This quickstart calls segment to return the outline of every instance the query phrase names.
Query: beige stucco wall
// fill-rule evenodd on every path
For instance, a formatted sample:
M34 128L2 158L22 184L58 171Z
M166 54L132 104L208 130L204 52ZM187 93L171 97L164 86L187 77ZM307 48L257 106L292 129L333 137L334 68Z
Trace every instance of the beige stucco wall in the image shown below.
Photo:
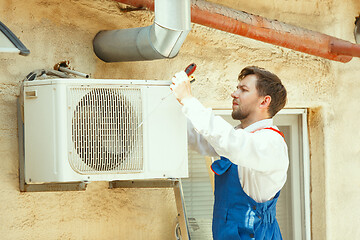
M311 145L311 183L312 239L360 239L360 209L357 205L360 201L359 146L360 133L356 128L360 114L358 103L360 84L360 60L356 58L346 64L334 62L196 25L193 28L177 57L171 60L125 63L104 63L97 59L92 50L92 39L99 30L137 27L149 25L153 22L153 12L142 12L120 13L116 3L110 0L45 0L2 0L0 4L0 20L13 30L31 51L31 55L27 57L0 53L0 202L0 239L172 239L176 215L173 192L169 190L115 189L109 190L105 182L91 183L85 192L29 193L20 193L18 183L18 156L16 102L19 91L20 81L32 70L42 68L52 68L55 63L67 59L76 70L89 73L95 78L169 79L174 72L181 70L192 61L198 64L196 75L198 80L193 86L193 92L206 106L230 108L230 94L235 86L238 72L247 65L259 65L277 73L283 81L289 91L288 108L300 107L309 108L309 133ZM211 0L231 7L333 35L353 42L352 34L354 18L360 11L360 3L356 0L349 1L331 0L306 1L286 0L260 1L230 0Z

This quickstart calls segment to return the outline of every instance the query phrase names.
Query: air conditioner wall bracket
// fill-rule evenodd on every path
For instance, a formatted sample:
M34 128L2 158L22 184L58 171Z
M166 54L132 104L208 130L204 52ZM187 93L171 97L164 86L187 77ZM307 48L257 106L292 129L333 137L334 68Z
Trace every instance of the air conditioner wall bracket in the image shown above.
M109 182L109 189L118 188L173 188L175 197L176 204L178 215L177 217L180 229L181 235L181 240L190 240L190 237L188 229L188 224L187 220L185 207L183 193L182 188L181 179L170 179L166 180L137 180L131 181L127 180L117 181L113 181Z

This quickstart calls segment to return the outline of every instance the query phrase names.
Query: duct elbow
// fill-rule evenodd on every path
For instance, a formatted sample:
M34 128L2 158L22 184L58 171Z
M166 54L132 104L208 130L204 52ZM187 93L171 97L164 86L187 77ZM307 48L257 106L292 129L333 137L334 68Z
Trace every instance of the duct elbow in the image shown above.
M171 58L175 57L178 53L184 41L190 30L176 29L170 29L159 25L155 22L150 28L149 39L155 51L156 51L160 54L165 58Z
M178 53L186 37L191 29L191 23L190 0L157 0L155 3L155 21L151 26L139 28L125 29L106 31L101 31L94 37L93 44L94 51L98 58L106 62L141 61L175 57Z

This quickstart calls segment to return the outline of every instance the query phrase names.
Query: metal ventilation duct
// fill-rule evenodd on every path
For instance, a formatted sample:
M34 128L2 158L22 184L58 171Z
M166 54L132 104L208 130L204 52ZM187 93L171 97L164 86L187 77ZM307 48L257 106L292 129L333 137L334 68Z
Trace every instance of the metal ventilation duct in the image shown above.
M187 35L191 29L191 7L190 0L155 0L155 18L154 22L151 26L138 28L114 30L110 31L100 31L95 37L93 41L93 46L95 54L102 60L106 62L140 61L145 60L150 60L175 57L178 53Z

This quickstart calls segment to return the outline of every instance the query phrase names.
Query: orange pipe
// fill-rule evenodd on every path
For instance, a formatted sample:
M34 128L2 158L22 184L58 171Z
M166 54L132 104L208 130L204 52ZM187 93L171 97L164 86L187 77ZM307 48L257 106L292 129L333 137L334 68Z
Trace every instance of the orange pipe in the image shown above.
M294 26L274 20L270 20L265 18L247 13L242 11L238 11L201 0L192 0L191 17L192 22L209 27L250 38L313 55L336 61L345 63L350 61L353 56L360 57L360 44L356 44L324 34L317 32ZM145 7L153 11L154 9L154 0L113 0L136 7Z

